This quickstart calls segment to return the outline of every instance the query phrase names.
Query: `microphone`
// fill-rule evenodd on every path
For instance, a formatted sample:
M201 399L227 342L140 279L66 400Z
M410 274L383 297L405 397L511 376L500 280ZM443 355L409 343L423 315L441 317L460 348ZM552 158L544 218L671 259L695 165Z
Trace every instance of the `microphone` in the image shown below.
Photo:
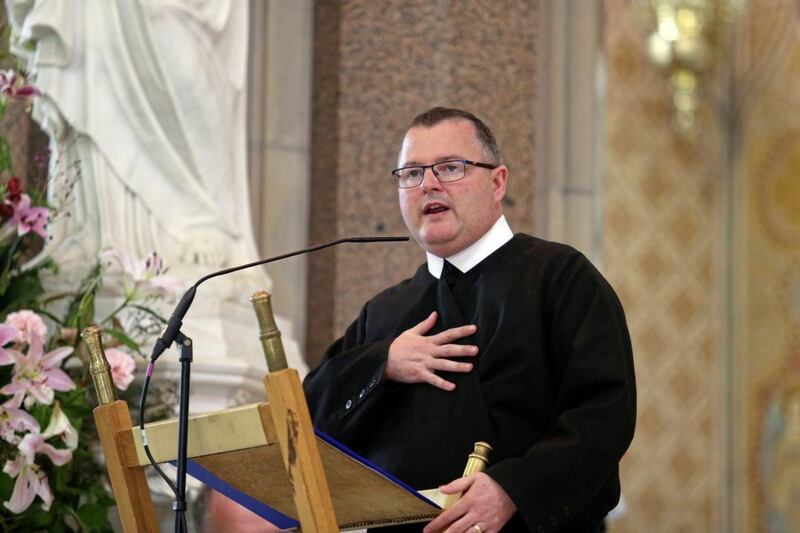
M409 237L350 237L336 240L295 251L214 272L202 277L184 293L171 315L161 334L156 341L151 354L151 363L154 363L173 342L180 332L182 321L192 303L198 286L206 280L219 276L265 264L287 258L316 251L344 243L400 242L409 240Z

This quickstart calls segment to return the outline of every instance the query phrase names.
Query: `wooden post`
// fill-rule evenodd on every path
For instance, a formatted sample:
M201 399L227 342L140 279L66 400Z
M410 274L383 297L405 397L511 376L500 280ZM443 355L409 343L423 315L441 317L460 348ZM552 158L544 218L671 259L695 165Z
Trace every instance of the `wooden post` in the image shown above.
M301 529L304 533L327 533L339 531L329 487L320 456L307 404L298 373L295 369L286 369L268 374L265 380L265 386L283 460L293 491L294 502L298 512Z
M144 470L142 466L126 466L123 451L124 446L134 446L131 431L132 423L126 401L117 400L97 407L93 412L98 432L105 456L105 460L122 525L125 532L150 532L157 533L159 530Z
M122 525L125 532L159 532L148 484L143 466L127 464L123 449L135 449L131 432L132 423L126 402L118 400L109 365L104 353L101 338L102 330L95 326L90 326L82 331L81 335L89 351L90 371L100 405L92 411L105 456L105 460Z
M327 533L339 530L328 485L304 393L297 371L287 367L279 330L275 324L269 293L265 291L258 291L251 298L260 326L260 338L270 372L264 381L278 443L291 486L295 505L300 523L300 529L305 533Z

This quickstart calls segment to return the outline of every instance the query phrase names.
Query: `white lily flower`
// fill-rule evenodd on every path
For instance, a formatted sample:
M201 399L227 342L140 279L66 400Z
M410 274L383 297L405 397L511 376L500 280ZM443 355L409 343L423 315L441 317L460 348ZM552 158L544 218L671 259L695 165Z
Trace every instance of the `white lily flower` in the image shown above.
M77 448L78 442L78 433L62 410L58 401L55 401L53 413L47 427L42 435L46 440L55 436L60 436L70 450Z

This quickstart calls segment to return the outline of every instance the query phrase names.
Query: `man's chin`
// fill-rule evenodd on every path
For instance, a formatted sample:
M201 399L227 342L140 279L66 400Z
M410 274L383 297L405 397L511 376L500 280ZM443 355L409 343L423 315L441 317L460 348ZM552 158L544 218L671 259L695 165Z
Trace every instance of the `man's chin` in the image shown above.
M441 236L421 237L417 241L425 251L440 257L447 257L457 252L459 250L453 250L453 243L454 239L452 237L448 238Z

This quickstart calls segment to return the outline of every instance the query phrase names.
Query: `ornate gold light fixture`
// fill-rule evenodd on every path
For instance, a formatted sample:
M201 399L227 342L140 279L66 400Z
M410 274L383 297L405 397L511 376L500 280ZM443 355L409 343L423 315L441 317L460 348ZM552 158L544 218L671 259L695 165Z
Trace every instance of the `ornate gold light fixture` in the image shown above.
M656 29L648 38L647 50L650 60L668 74L673 93L674 116L673 125L680 133L688 135L694 131L700 98L700 83L702 74L712 67L723 47L729 24L741 10L745 0L649 0L655 17Z

